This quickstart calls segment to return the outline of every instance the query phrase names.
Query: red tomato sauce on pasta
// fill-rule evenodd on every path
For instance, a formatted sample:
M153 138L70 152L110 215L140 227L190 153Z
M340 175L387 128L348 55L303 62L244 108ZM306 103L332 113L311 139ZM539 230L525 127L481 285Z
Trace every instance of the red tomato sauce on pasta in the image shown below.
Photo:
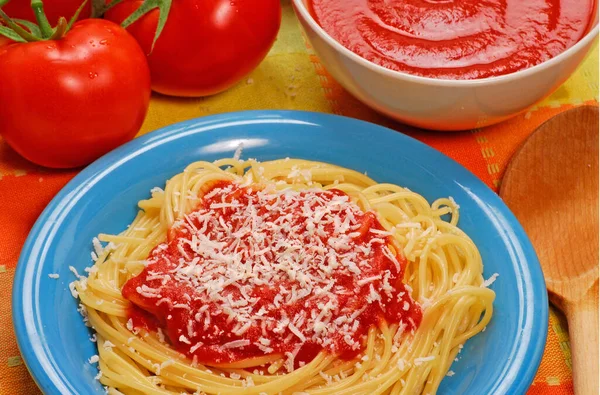
M227 363L279 353L285 360L285 367L290 371L312 360L320 350L326 350L345 359L353 358L363 349L368 329L382 321L404 325L407 330L415 329L422 319L421 307L412 300L408 287L402 281L407 259L392 247L392 240L372 212L365 213L340 190L278 191L220 182L205 194L196 210L177 221L169 232L168 241L159 245L152 251L142 272L128 281L122 289L122 295L133 303L128 326L160 331L176 349L201 363L214 364Z
M586 34L590 26L595 5L595 0L310 0L310 9L315 19L327 33L344 46L364 58L389 69L426 77L445 79L476 79L504 75L536 65L554 57L572 46Z

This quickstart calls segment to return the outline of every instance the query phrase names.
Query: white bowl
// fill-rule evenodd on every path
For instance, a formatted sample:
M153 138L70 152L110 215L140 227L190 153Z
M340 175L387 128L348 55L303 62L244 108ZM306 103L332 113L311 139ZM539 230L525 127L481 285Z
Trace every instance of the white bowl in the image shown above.
M596 12L594 27L576 44L557 56L536 66L507 75L475 80L445 80L421 77L391 70L366 60L343 46L325 32L313 18L308 10L305 0L293 0L295 10L309 41L325 67L342 86L362 102L379 112L404 123L427 129L444 130L464 130L495 124L522 112L550 94L568 79L585 57L598 33L598 16Z

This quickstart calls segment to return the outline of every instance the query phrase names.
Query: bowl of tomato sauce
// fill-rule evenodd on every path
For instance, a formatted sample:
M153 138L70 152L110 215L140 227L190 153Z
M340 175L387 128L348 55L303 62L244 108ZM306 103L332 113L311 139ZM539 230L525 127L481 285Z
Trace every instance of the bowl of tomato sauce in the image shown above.
M569 78L586 56L598 34L597 0L293 0L296 13L314 50L329 73L350 93L375 110L401 122L426 129L454 131L482 127L497 123L519 114L550 94Z

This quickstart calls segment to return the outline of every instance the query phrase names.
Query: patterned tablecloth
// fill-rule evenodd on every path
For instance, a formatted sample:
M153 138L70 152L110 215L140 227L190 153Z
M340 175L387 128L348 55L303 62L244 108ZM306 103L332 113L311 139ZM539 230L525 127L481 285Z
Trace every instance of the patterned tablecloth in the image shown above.
M522 115L496 126L457 133L437 133L420 131L388 120L363 105L351 96L332 79L304 39L292 9L287 0L281 0L284 8L282 26L278 39L267 58L248 78L226 92L212 97L196 99L180 99L154 95L148 115L140 134L183 120L217 113L253 109L293 109L333 113L357 118L384 125L419 139L463 164L494 190L498 191L504 171L513 153L535 128L550 117L571 107L586 104L598 105L598 48L597 41L586 61L574 75L552 95ZM11 295L13 278L20 250L30 229L43 209L52 198L77 172L48 170L36 166L19 157L0 139L0 230L0 394L35 394L39 391L27 371L16 344L11 317ZM548 339L542 362L529 394L573 394L569 340L565 318L551 306Z

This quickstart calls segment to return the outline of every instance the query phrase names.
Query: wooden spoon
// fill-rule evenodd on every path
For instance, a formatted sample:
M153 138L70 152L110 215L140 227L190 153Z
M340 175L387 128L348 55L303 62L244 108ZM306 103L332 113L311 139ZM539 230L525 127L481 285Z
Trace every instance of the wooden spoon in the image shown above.
M541 125L526 141L513 158L504 177L500 194L524 227L534 246L542 266L551 301L565 312L568 321L572 353L574 387L576 395L598 394L598 304L599 224L598 197L599 112L597 107L583 106L561 113Z

